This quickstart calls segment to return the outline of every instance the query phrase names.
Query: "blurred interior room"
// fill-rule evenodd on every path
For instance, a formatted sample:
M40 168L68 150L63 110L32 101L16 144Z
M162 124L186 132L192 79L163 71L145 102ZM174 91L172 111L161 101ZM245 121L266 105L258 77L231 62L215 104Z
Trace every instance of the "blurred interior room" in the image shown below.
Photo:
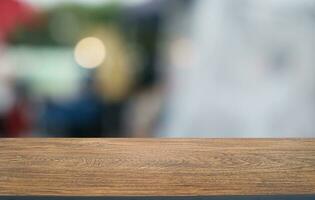
M315 137L315 0L170 0L0 0L0 137L221 137L251 137L255 138L294 137Z

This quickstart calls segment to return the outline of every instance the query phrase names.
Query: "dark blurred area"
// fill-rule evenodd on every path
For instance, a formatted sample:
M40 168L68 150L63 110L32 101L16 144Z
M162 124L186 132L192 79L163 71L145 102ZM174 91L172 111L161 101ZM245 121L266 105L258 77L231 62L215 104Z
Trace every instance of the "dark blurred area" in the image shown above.
M121 0L73 0L69 1L55 0L0 0L0 137L311 137L315 136L315 0L252 1L248 0Z

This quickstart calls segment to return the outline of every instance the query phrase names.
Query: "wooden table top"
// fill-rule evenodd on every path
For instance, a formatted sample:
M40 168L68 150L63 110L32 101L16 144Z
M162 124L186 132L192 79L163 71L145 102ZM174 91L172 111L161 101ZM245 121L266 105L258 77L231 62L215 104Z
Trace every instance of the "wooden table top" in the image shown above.
M174 196L245 195L306 194L315 194L315 140L289 139L0 139L0 195L37 195L78 196Z

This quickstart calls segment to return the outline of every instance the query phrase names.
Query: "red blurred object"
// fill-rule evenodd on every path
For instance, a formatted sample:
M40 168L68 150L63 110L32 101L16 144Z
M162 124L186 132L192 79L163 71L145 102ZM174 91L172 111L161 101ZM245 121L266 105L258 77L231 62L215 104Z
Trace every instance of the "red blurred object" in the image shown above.
M29 108L27 102L18 102L9 112L7 118L6 130L7 134L6 137L26 137L31 129L31 120L29 114L30 109Z
M17 0L0 0L0 42L3 41L7 40L10 33L16 29L19 25L23 25L32 23L32 22L35 17L35 10L30 6Z

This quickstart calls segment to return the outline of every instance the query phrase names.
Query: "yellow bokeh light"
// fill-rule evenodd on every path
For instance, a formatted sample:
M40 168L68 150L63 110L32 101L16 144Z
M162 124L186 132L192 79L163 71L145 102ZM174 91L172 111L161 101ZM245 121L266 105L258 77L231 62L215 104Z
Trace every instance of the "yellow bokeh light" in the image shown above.
M106 49L102 41L99 39L95 37L87 37L79 41L75 48L74 53L74 57L76 62L81 66L85 68L93 68L97 67L103 63L106 57Z

